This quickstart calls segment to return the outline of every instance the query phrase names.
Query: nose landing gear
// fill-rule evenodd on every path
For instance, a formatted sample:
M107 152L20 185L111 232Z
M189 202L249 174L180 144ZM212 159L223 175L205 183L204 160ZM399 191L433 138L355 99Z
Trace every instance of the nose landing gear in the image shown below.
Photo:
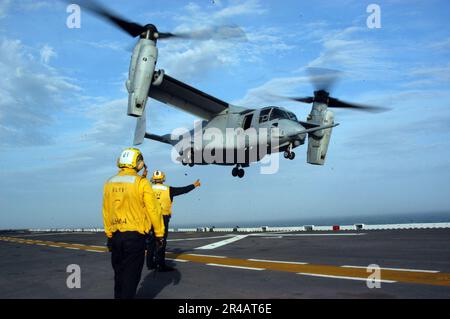
M295 158L295 154L292 150L292 144L290 144L288 148L284 153L284 158L292 160Z
M233 177L237 177L241 178L244 177L245 173L244 169L240 168L240 165L235 165L237 166L232 169L232 175Z

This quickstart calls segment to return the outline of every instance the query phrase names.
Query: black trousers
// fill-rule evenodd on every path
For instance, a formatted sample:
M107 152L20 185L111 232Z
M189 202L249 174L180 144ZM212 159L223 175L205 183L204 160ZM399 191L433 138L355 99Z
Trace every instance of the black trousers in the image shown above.
M113 233L112 242L112 248L111 261L114 272L114 279L115 283L114 288L114 295L116 299L130 299L135 297L137 287L140 281L145 255L145 236L137 232L117 232Z
M146 264L149 269L153 269L157 266L163 268L165 265L165 255L167 243L169 224L171 216L163 215L163 219L165 228L164 237L164 243L161 247L157 247L156 242L156 237L154 232L151 233L147 244L147 255Z

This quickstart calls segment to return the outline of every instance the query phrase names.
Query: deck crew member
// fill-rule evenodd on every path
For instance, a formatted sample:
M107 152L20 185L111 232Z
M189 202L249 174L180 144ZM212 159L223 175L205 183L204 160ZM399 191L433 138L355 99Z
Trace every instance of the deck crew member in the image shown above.
M114 298L126 299L135 297L137 287L139 283L145 258L145 239L151 228L154 230L155 240L161 241L165 230L161 212L161 206L158 202L148 180L137 173L145 167L143 155L138 149L128 148L123 151L117 161L120 171L106 182L104 186L103 209L103 218L105 232L108 238L108 248L111 252L111 261L114 272Z
M166 175L161 171L157 170L153 173L151 181L154 193L161 206L162 214L165 228L164 239L161 246L157 247L156 242L152 236L150 238L147 254L147 265L148 269L155 269L157 266L159 271L170 271L175 270L171 267L166 265L165 260L165 254L167 242L169 223L172 213L172 208L173 198L176 196L182 195L191 191L201 185L199 179L192 184L184 187L174 187L165 185Z

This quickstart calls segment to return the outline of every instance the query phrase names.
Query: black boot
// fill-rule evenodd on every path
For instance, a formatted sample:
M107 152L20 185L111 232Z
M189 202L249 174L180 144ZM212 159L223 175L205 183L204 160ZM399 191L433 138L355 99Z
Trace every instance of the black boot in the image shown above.
M158 270L160 272L168 272L175 271L175 268L172 267L167 265L163 265L159 267Z

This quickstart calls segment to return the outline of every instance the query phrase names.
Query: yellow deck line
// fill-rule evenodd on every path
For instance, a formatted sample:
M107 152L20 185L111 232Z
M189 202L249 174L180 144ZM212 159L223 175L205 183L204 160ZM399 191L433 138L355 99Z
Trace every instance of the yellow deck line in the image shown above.
M168 257L187 260L200 263L211 263L258 268L263 268L271 270L298 273L320 274L334 276L358 277L367 279L370 274L365 269L357 268L343 268L339 266L304 264L306 265L270 262L252 261L243 259L229 258L220 258L196 256L185 254L168 254ZM408 283L444 286L450 286L450 273L434 273L408 272L389 270L381 270L381 278L379 279Z
M353 277L367 279L370 274L364 268L356 268L327 265L299 264L291 264L283 262L270 262L223 257L218 257L203 255L203 256L187 254L166 253L168 258L176 259L204 264L213 264L254 268L263 268L269 270L297 273L303 273L341 277ZM381 269L381 280L395 281L398 282L442 286L450 286L450 273L432 273L416 272L412 271L408 272L395 270L387 270ZM19 238L5 237L0 237L0 240L10 242L34 244L44 244L49 246L65 248L75 248L86 251L107 252L107 247L92 246L80 244L69 244L38 240L24 240Z

